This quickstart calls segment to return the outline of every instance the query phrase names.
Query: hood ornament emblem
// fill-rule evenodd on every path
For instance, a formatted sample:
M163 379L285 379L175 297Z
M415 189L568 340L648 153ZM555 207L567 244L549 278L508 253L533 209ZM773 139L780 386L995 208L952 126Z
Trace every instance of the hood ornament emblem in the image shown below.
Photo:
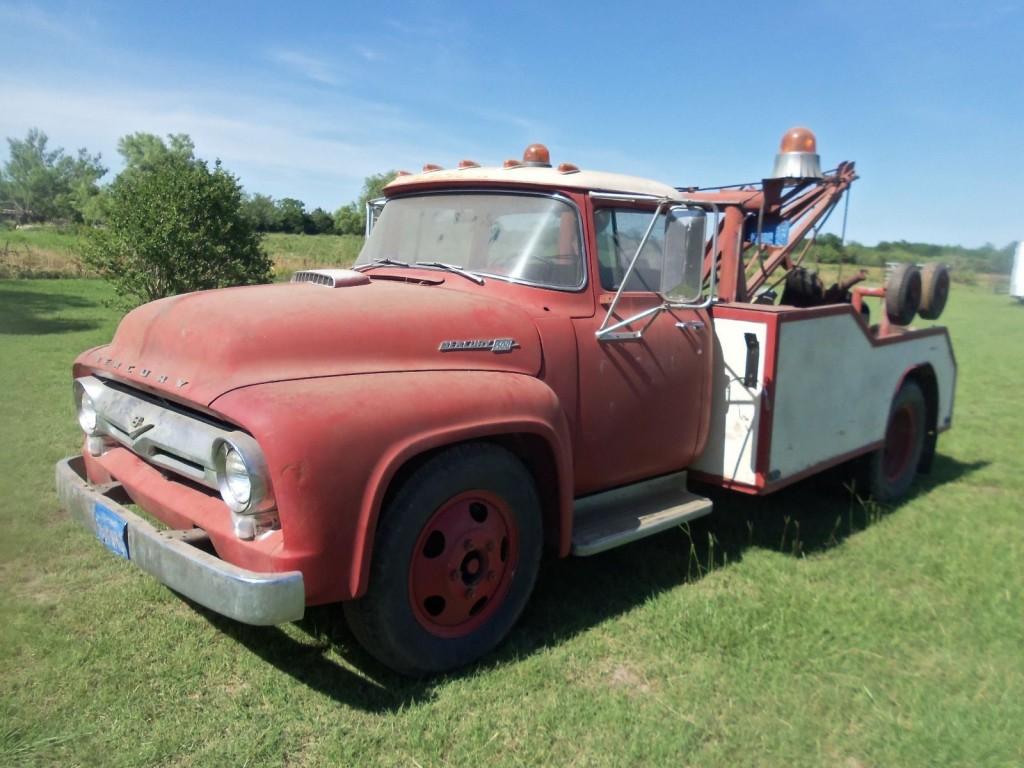
M140 415L133 415L129 421L130 427L128 434L129 438L133 441L137 439L143 434L154 428L156 425L152 423L147 424L144 417Z

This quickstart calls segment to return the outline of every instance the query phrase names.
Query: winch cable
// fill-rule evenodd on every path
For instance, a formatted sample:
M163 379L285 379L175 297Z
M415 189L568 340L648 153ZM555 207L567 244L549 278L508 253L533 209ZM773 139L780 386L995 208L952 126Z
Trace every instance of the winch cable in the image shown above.
M845 238L847 226L850 197L852 189L848 188L845 193L843 218L841 232L839 258L839 267L837 281L841 284L844 261L843 256L845 244Z

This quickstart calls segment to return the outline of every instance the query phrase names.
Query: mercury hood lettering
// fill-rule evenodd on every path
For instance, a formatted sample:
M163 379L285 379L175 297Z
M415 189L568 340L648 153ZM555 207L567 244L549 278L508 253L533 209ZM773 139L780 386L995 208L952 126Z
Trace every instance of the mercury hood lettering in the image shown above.
M446 340L441 342L438 348L440 352L459 351L474 351L489 350L495 353L507 353L520 346L513 338L499 338L497 339L463 340Z
M95 360L98 365L113 370L119 370L125 362L106 357L101 353L96 356ZM125 371L129 374L136 374L143 378L148 378L151 374L153 370L146 368L139 369L137 365L128 363ZM182 378L178 378L175 385L179 389L189 384L189 380ZM157 383L164 384L169 381L169 375L162 374L157 377Z

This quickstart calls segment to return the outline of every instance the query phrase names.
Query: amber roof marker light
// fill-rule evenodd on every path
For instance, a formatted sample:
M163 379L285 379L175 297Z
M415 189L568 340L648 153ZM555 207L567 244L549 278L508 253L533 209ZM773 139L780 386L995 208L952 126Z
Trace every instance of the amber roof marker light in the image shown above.
M788 178L797 179L822 177L820 157L817 153L817 142L815 134L808 127L796 126L788 130L783 134L775 160L772 178Z
M780 142L779 153L800 152L817 153L817 142L814 134L809 128L797 126L790 129L784 134Z
M550 158L550 154L548 148L542 144L537 143L529 145L524 151L522 163L524 166L537 167L551 167Z

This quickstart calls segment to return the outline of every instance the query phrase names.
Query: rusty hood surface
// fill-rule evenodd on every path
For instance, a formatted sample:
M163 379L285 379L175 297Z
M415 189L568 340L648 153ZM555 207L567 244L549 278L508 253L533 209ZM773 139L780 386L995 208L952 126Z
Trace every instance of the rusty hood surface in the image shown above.
M244 386L275 381L376 372L431 370L493 370L538 375L541 365L541 349L536 327L526 312L509 302L441 285L430 285L375 279L370 284L333 288L307 283L264 285L199 292L158 300L135 309L123 318L111 344L85 352L76 362L78 367L205 406L226 392ZM508 352L495 352L488 348L441 350L442 341L486 341L493 339L513 339L516 345Z

